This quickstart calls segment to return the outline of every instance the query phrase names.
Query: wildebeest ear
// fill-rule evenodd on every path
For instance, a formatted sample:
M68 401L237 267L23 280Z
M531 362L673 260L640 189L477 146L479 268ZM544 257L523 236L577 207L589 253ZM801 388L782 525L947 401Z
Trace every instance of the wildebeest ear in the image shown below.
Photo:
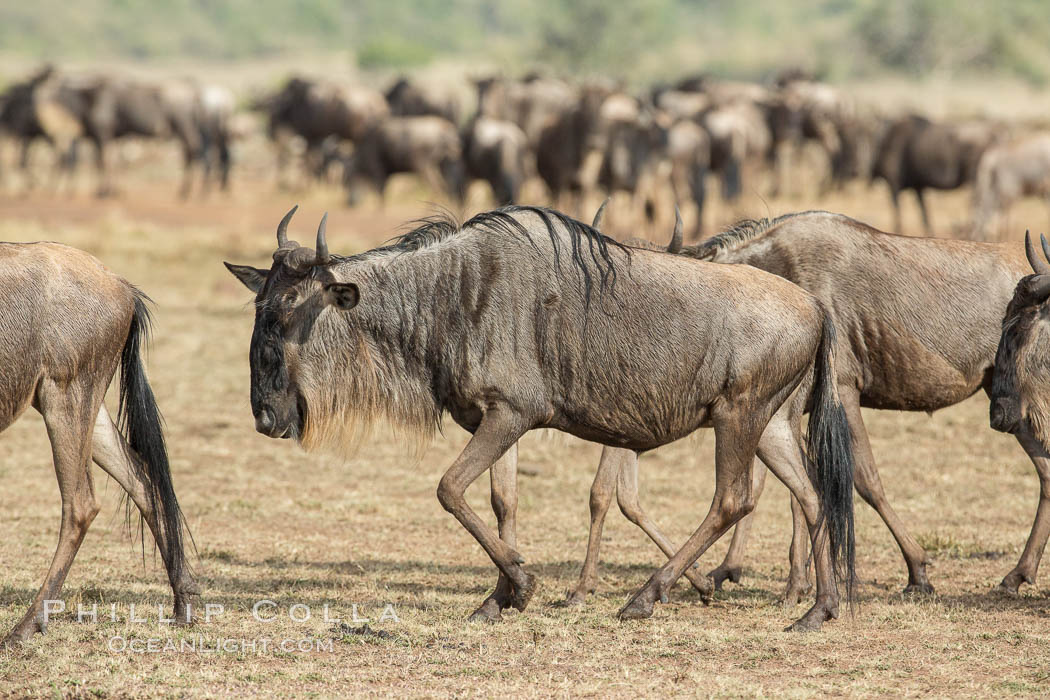
M237 265L226 262L224 262L225 267L252 292L258 294L264 284L269 271L244 265Z
M342 310L347 310L351 309L357 305L359 301L359 290L356 284L350 283L332 283L325 286L326 302Z

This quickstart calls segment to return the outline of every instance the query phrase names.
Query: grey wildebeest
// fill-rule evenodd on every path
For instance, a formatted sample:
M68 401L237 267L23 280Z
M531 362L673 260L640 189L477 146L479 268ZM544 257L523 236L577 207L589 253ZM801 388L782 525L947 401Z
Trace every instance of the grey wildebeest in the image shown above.
M1002 216L1017 199L1026 196L1041 196L1050 200L1050 133L1039 133L1010 142L992 146L985 152L979 163L974 193L974 230L976 235L986 239L999 233Z
M291 78L274 94L256 101L253 108L265 113L268 120L268 134L277 147L279 177L283 177L289 154L289 138L298 136L305 141L309 168L316 173L323 171L322 144L332 139L357 143L378 124L389 116L390 110L382 93L362 86L345 86L296 76Z
M58 599L64 581L87 530L98 511L90 465L92 460L115 479L140 511L160 550L174 594L176 620L189 620L189 603L199 591L184 561L182 515L173 489L159 413L140 358L140 346L149 336L149 316L142 293L104 268L96 259L81 251L53 243L5 244L0 244L0 286L0 356L4 359L0 373L0 429L6 429L31 405L41 413L50 439L62 503L62 519L57 549L43 584L23 618L5 638L4 643L23 641L47 628L45 601ZM120 406L115 424L102 401L117 369L120 373Z
M873 164L872 179L881 178L888 184L894 209L896 231L901 231L899 193L905 190L912 190L916 193L926 233L933 233L923 193L925 189L952 190L974 181L982 153L991 141L991 132L979 136L969 131L965 135L952 125L934 123L923 117L911 115L897 120L886 129L877 148Z
M389 176L400 173L413 173L421 176L431 189L445 194L457 202L462 200L465 182L460 136L454 124L443 118L435 116L418 116L414 117L392 117L383 121L363 137L347 160L344 169L344 181L348 189L351 204L358 198L358 186L365 184L382 197Z
M538 207L509 207L477 215L463 225L434 217L389 245L346 258L329 254L323 218L314 251L287 239L288 213L277 229L278 246L270 269L226 265L256 296L256 320L249 353L252 407L257 430L271 437L295 438L307 449L326 445L350 448L381 418L413 436L431 437L446 412L473 437L438 484L438 501L473 535L499 569L501 582L475 615L491 619L509 605L524 611L538 584L514 546L513 528L508 528L499 488L492 494L502 539L468 506L463 492L532 428L554 428L587 440L636 451L650 450L711 424L716 434L715 496L707 516L685 545L619 611L623 619L647 617L686 568L753 505L751 470L756 450L786 453L777 474L804 505L816 551L818 602L796 625L812 630L839 612L836 571L852 581L852 457L845 417L834 393L833 325L817 300L783 279L746 266L713 265L644 249L630 250L562 214ZM793 439L791 417L799 412L800 385L816 388L807 461Z
M512 204L518 200L520 189L534 167L528 147L527 138L523 130L513 122L477 115L465 127L462 133L463 161L467 178L484 180L490 185L496 202L501 205Z
M982 389L994 397L993 373L1001 323L1018 280L1030 271L1025 259L1012 246L888 234L843 216L820 211L782 216L774 220L746 221L700 244L683 248L682 255L723 263L747 264L782 276L819 297L831 312L838 332L836 363L839 393L844 404L856 452L855 484L861 496L880 513L901 549L908 568L907 592L932 592L926 571L927 555L886 500L862 418L861 407L929 412L958 403ZM1027 423L1009 423L1021 446L1031 458L1044 487L1031 533L1017 566L1004 577L1000 589L1015 594L1022 583L1033 583L1050 526L1050 460ZM738 526L724 563L710 574L719 588L725 579L738 581L749 522L749 517ZM796 527L786 602L795 604L806 587L805 543L800 526ZM629 492L620 498L638 499ZM632 484L628 474L620 483Z

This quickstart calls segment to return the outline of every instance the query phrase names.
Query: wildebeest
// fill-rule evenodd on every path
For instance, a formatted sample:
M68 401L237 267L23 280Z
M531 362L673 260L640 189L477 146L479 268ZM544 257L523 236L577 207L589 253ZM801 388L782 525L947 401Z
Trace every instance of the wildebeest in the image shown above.
M974 194L974 229L977 236L986 239L999 233L1001 218L1013 202L1024 196L1039 196L1050 199L1050 133L1040 133L1011 142L991 146L984 154L979 163Z
M554 211L535 207L509 207L477 215L463 225L436 217L389 245L347 258L329 254L323 218L314 251L287 239L288 213L278 228L278 247L270 270L227 265L256 296L256 320L249 355L255 428L268 436L295 438L306 448L355 445L383 418L410 435L430 437L446 412L474 436L437 486L439 500L483 547L503 576L489 607L525 609L538 584L517 551L488 527L468 505L463 492L530 429L552 428L610 446L645 452L711 424L716 435L715 497L707 516L687 543L620 610L620 618L646 618L686 568L753 505L751 464L757 450L783 454L778 474L804 506L814 542L818 580L817 603L796 625L807 630L838 614L836 570L853 580L851 449L845 417L835 395L832 323L817 300L780 278L746 266L713 265L642 249L628 250L585 225ZM793 417L801 414L799 385L816 389L807 460L793 438Z
M53 147L57 156L56 164L61 171L68 174L73 166L75 141L83 135L83 127L78 116L79 104L83 97L80 91L59 75L53 66L48 65L26 80L9 86L0 96L0 135L6 135L16 141L20 148L20 168L24 174L28 174L30 147L35 140L42 139Z
M306 142L307 158L313 171L318 172L321 167L321 147L325 141L332 138L357 143L391 113L381 92L360 86L349 87L331 83L293 76L274 94L256 101L253 106L267 115L269 137L277 144L278 160L278 172L283 176L288 157L288 139L293 136L302 138Z
M53 243L16 244L3 242L0 247L3 263L0 281L0 355L4 359L0 376L0 429L7 429L30 405L41 413L50 439L62 503L62 518L57 549L43 584L24 617L5 638L4 644L25 640L47 628L45 601L59 600L61 588L87 530L100 508L95 497L90 461L94 461L120 484L142 515L157 542L172 586L176 620L187 621L190 601L199 591L185 563L183 544L183 518L173 489L159 413L140 358L140 346L149 336L149 316L144 295L84 252ZM120 373L119 429L102 402L116 370Z
M828 307L838 331L836 363L839 389L856 450L855 484L861 496L880 513L902 550L909 571L907 591L932 592L926 571L927 556L888 503L879 478L861 414L860 407L929 412L958 403L981 389L991 392L1000 325L1018 280L1030 270L1023 257L1009 245L890 235L841 215L807 211L770 220L744 222L698 245L684 247L682 255L716 262L751 265L784 277L817 296ZM1050 504L1045 488L1036 521L1018 565L1003 578L1000 589L1016 593L1021 582L1033 583L1046 539ZM1050 462L1029 427L1021 422L1012 431L1033 462L1043 484L1050 480ZM726 578L738 580L746 535L746 519L735 534L725 562L711 574L719 587ZM795 603L806 587L805 547L796 536L787 600Z
M457 201L462 201L465 183L460 137L455 125L443 118L434 116L389 117L364 135L347 160L344 170L344 181L348 189L351 202L357 201L359 185L365 184L382 197L389 176L400 173L413 173L422 177L433 191L443 193Z
M440 116L453 123L459 123L459 106L454 98L446 94L440 94L431 86L409 81L406 77L401 77L385 92L385 98L389 106L391 115L396 116Z
M535 76L527 76L524 80L518 81L495 77L474 80L478 99L477 113L482 116L514 122L526 133L530 148L535 149L538 144L541 132L554 118L577 105L579 101L578 91L563 81Z
M936 123L917 115L909 115L893 122L885 131L876 150L871 179L882 178L888 183L895 216L894 230L901 230L899 195L904 190L913 190L916 194L927 234L933 233L923 193L925 189L951 190L973 181L981 155L992 138L989 132L985 138L977 138L969 133L965 139L953 125Z
M502 206L518 201L520 188L534 168L532 164L526 136L522 129L511 121L494 119L477 115L465 127L462 134L463 161L468 178L485 180L490 186L496 202Z

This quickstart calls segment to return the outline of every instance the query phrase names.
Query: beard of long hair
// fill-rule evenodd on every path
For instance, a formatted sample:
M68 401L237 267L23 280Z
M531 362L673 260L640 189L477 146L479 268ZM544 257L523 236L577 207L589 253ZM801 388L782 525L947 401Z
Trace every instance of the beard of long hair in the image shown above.
M342 348L353 348L352 353L310 352L306 349L298 364L310 370L299 372L298 384L305 407L300 444L305 450L336 454L349 459L372 437L377 427L383 424L392 430L397 443L405 446L409 455L417 462L429 446L439 426L440 412L432 396L421 382L413 380L403 367L396 367L396 361L385 361L368 338L358 332Z

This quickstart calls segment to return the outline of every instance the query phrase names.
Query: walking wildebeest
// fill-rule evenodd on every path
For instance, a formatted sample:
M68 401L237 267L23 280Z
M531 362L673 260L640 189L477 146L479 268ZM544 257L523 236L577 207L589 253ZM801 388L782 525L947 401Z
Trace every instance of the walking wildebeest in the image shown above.
M62 503L62 518L57 550L44 582L25 615L4 640L5 644L24 640L47 628L45 601L58 599L64 581L87 530L100 507L95 498L90 462L94 461L118 482L140 511L159 547L173 591L176 620L189 618L188 604L199 591L184 561L183 520L173 489L159 413L140 358L140 345L148 339L149 317L143 293L106 270L96 259L83 252L54 243L2 244L0 254L4 262L0 278L0 356L4 359L0 373L0 430L8 427L31 405L41 413L50 439ZM120 372L119 429L102 402L117 368Z
M1017 199L1026 196L1039 196L1050 199L1050 134L1040 133L1008 143L991 146L984 154L979 162L974 195L974 231L977 236L986 239L999 233L1001 217Z
M510 207L477 215L463 225L435 217L390 245L347 258L329 254L323 218L314 251L287 239L288 213L277 229L278 247L270 270L227 265L256 296L256 320L250 349L251 401L257 430L271 437L295 438L308 449L327 445L351 449L380 418L423 440L433 435L445 411L474 436L437 486L438 499L483 547L504 577L478 614L511 606L524 611L538 584L511 543L497 536L467 504L463 492L530 429L554 428L591 441L637 451L650 450L711 424L716 434L715 496L707 516L686 544L620 610L621 619L646 618L686 568L753 505L751 470L756 451L783 453L778 475L803 504L816 551L818 601L795 628L814 629L838 613L837 571L853 581L851 452L846 418L835 395L832 322L816 299L783 279L749 267L708 264L643 249L627 250L584 224L539 207ZM793 417L801 414L799 385L815 390L807 461L794 439Z
M465 183L460 137L455 125L443 118L434 116L392 117L383 121L363 137L347 160L344 170L344 181L347 186L351 203L357 201L359 184L365 184L382 197L389 176L400 173L413 173L421 176L433 191L442 192L457 202L462 200Z
M1014 246L887 234L844 216L820 212L805 212L762 221L747 221L698 245L684 248L683 255L723 263L746 264L778 274L816 295L828 308L839 332L837 350L838 385L856 449L855 484L861 496L880 513L902 550L910 574L906 592L932 592L926 572L927 554L911 536L885 497L862 419L860 407L929 412L958 403L982 389L994 396L992 375L1003 317L1017 282L1030 268ZM1045 487L1033 528L1017 566L1005 576L999 588L1015 594L1021 582L1033 583L1050 526L1050 502ZM723 565L710 572L718 588L726 578L738 582L750 518L741 521ZM786 602L795 604L806 588L805 543L796 527ZM1043 485L1050 479L1050 460L1028 426L1021 423L1012 431L1033 462Z
M896 120L888 127L877 148L873 166L872 179L880 177L887 182L894 208L895 230L901 231L899 193L910 188L916 193L926 233L931 235L932 229L923 193L926 188L946 190L956 189L974 180L981 155L991 139L991 134L985 139L963 138L953 125L934 123L916 114Z

